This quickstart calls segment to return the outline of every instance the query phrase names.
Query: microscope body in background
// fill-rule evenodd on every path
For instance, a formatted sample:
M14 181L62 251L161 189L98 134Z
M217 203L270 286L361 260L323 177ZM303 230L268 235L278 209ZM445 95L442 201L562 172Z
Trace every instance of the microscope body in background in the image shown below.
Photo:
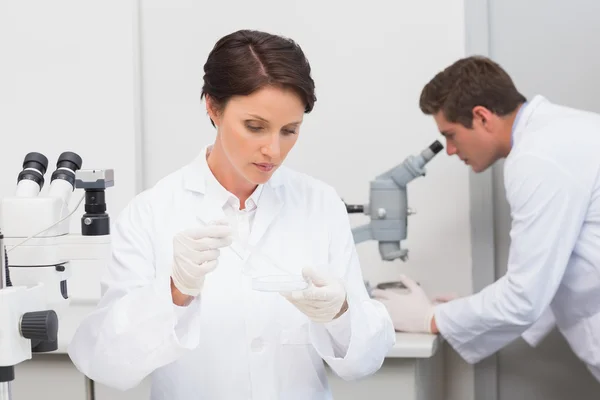
M379 250L381 258L386 261L391 261L399 258L404 261L408 258L408 250L401 248L401 241L407 238L407 224L408 216L416 213L408 207L407 198L407 184L417 177L425 176L426 172L424 166L438 153L444 148L440 141L435 141L418 155L408 157L401 163L370 182L370 194L369 203L363 206L347 205L347 212L352 213L361 212L370 216L370 223L353 229L354 240L356 244L369 240L375 240L379 242Z
M110 256L110 220L106 212L105 189L114 185L114 170L81 170L82 160L76 153L66 152L60 155L46 195L40 194L45 182L44 177L48 163L47 158L39 153L28 153L24 160L23 168L18 177L15 195L2 198L0 202L0 227L2 234L0 248L4 267L0 284L0 375L0 400L10 399L10 383L14 378L14 370L10 373L11 367L32 357L32 353L41 353L59 350L66 352L67 342L76 328L78 322L88 311L87 307L78 314L72 312L71 287L76 288L78 304L89 298L89 304L95 304L100 297L99 276ZM75 210L69 212L69 202L74 189L83 189L85 193L85 213L81 218L81 233L70 233L70 217ZM77 278L84 282L96 282L87 286L78 285ZM96 275L96 279L89 279L89 274ZM70 285L75 280L75 285Z
M408 216L416 212L408 207L407 194L407 186L413 179L426 175L425 165L438 153L445 147L437 140L419 154L409 156L400 164L380 175L370 182L370 188L369 203L365 205L346 205L347 213L364 213L370 217L370 223L352 229L355 245L370 240L377 240L381 259L385 261L392 261L398 258L405 262L408 258L408 250L401 247L401 242L407 238ZM390 282L379 285L382 289L395 286L396 282ZM367 282L367 288L370 293L371 287Z

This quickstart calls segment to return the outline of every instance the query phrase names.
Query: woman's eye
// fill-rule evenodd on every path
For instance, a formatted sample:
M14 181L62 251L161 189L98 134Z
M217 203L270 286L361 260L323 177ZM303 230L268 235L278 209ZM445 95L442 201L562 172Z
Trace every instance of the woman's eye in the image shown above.
M289 135L297 134L296 133L296 131L292 129L285 129L283 130L284 134Z
M262 130L262 127L258 126L255 126L247 125L247 129L248 129L253 132L258 132Z

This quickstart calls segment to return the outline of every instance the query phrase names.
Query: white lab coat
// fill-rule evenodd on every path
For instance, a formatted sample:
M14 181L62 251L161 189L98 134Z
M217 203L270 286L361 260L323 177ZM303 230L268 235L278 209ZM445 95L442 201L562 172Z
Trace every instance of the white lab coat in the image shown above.
M515 127L513 147L505 163L505 186L512 217L511 242L506 275L477 294L436 306L435 317L440 332L466 361L473 363L485 358L519 337L530 327L524 337L533 344L550 331L555 324L577 356L585 363L596 378L600 381L600 116L552 104L542 96L536 96L524 109Z
M78 369L95 381L124 390L135 386L150 374L152 378L152 400L233 399L279 399L318 400L331 398L323 360L343 379L350 380L366 376L378 370L395 341L394 329L390 318L382 304L369 298L364 284L344 203L330 186L282 166L262 188L249 240L250 245L258 247L266 255L299 274L303 266L314 266L325 269L344 280L347 288L349 309L342 317L328 324L313 323L279 294L252 291L251 277L261 272L244 265L249 253L235 240L232 248L222 249L218 267L207 276L202 294L187 307L173 306L169 286L173 236L184 229L223 217L223 210L214 200L205 183L206 159L203 152L191 164L161 180L155 187L138 195L120 215L113 233L113 254L106 276L102 279L103 297L97 309L82 322L69 346L69 355Z

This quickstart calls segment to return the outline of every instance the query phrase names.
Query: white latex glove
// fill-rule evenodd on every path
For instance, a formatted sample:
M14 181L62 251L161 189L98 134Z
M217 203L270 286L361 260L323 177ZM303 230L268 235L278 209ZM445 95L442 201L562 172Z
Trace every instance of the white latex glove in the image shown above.
M448 294L440 295L434 297L433 299L433 303L436 304L440 304L455 300L459 298L458 294L452 293Z
M416 282L403 275L399 279L410 291L402 294L387 290L376 289L372 291L372 296L384 304L389 313L396 331L410 332L415 333L431 333L431 323L434 313L434 306L432 302L421 287Z
M556 325L556 321L552 311L549 306L536 322L525 331L521 336L531 347L535 347L554 329Z
M205 226L200 226L187 230L176 235L173 240L173 256L174 260L171 277L175 286L181 293L191 296L196 296L201 292L204 282L206 274L215 269L218 263L218 258L220 254L219 248L229 246L232 242L232 232L226 221L218 221Z
M326 275L311 268L304 268L302 272L303 276L309 283L309 287L306 290L281 293L292 304L314 322L323 323L332 321L342 311L342 307L345 307L346 297L346 291L341 280Z

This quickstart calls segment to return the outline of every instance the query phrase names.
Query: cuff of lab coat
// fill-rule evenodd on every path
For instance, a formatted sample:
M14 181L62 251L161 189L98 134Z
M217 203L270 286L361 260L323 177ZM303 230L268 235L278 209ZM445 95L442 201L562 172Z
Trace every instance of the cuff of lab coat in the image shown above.
M345 380L354 380L372 374L380 368L387 353L395 343L395 335L391 320L384 307L381 303L371 300L355 299L348 297L348 311L337 320L330 322L327 327L323 324L309 323L309 330L310 339L316 351L338 376ZM336 351L331 332L335 330L336 339L342 343L344 336L341 332L349 336L348 344L344 352Z
M200 328L199 319L200 311L199 313L200 302L199 298L194 299L187 307L181 307L174 304L171 295L170 285L161 280L156 279L154 286L154 295L157 302L153 305L148 301L145 306L157 311L154 313L164 315L165 321L170 320L173 328L171 341L175 346L181 350L190 350L196 348L199 342L199 332Z
M179 345L185 348L195 348L198 344L198 339L200 307L201 302L199 297L197 297L188 305L183 307L173 304L172 308L175 316L175 326L174 328L176 337Z
M309 325L309 335L310 341L320 355L325 359L329 358L334 359L343 359L347 353L347 346L344 347L342 343L338 343L337 339L330 333L323 323L316 323L311 321Z
M334 353L339 358L343 358L347 353L351 338L351 310L349 309L342 315L333 321L323 324L328 333L333 345Z
M547 308L538 320L524 332L521 335L522 339L528 343L532 347L537 347L542 340L556 327L556 321L553 313L551 309Z
M349 306L345 313L336 319L326 323L316 323L311 321L309 329L310 338L316 350L323 356L339 359L343 359L346 355L350 344L352 328L351 330L352 321L351 310Z
M453 322L443 310L447 307L452 306L450 302L434 305L434 314L437 328L442 336L452 347L467 363L472 364L481 361L482 357L479 352L473 351L463 347L465 343L455 339L460 336L461 331L460 327Z

